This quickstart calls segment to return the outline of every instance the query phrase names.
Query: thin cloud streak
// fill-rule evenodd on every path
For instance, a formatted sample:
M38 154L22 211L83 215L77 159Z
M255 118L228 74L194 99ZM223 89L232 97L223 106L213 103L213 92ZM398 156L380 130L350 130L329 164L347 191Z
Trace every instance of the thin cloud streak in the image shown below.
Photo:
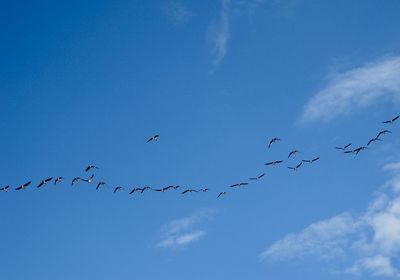
M400 56L395 57L391 57L353 69L334 75L330 78L327 86L312 97L305 106L301 118L302 123L303 122L330 121L340 116L347 115L358 109L367 107L381 102L388 101L392 102L400 100Z
M367 274L376 276L395 277L400 277L400 267L395 265L394 261L400 253L400 169L395 175L384 186L384 192L379 192L362 215L353 215L347 212L312 224L295 234L289 234L274 243L259 255L262 260L277 261L285 261L302 260L310 258L326 261L343 260L349 261L343 271L347 273L358 274ZM398 166L399 163L394 163L390 166Z
M228 43L230 36L230 19L229 10L230 0L221 0L221 11L219 20L214 22L210 23L207 31L207 38L211 45L211 50L213 57L213 61L212 63L214 67L219 65L227 54Z

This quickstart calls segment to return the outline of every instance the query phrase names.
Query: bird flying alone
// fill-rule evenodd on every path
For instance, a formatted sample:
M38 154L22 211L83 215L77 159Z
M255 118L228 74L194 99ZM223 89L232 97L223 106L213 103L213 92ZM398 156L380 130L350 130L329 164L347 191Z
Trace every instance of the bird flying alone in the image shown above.
M278 138L272 138L269 142L268 148L270 148L272 144L277 143L275 142L282 140Z
M392 120L388 120L381 122L384 124L393 124L396 120L400 118L400 115L397 115L397 116L391 119Z
M301 166L303 162L300 162L297 166L293 167L286 167L292 170L297 171Z
M148 139L147 142L154 142L158 141L160 135L156 134L158 135L155 135Z
M21 185L14 189L16 190L19 191L17 190L22 190L27 188L31 183L31 181L30 181L26 183L22 185Z

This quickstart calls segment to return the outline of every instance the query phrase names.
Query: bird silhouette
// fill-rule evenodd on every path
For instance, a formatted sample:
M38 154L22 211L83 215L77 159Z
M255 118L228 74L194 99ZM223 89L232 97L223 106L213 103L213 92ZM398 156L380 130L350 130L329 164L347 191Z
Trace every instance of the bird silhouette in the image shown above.
M263 164L267 166L270 165L274 165L284 162L280 160L276 160L278 161L274 161Z
M85 168L85 172L87 172L92 169L99 169L97 166L93 165L89 165Z
M54 182L54 185L58 185L57 184L62 182L64 179L63 177L57 177Z
M288 157L289 159L292 155L296 155L296 154L301 152L298 150L294 150L289 153Z
M19 191L17 190L22 190L27 188L31 183L31 181L28 181L28 182L17 187L14 189L16 190Z
M384 135L388 133L393 133L391 131L387 130L383 130L381 131L377 134L376 138L378 138L382 135Z
M94 175L93 173L91 176L92 177L90 177L87 179L80 178L80 180L81 180L87 183L91 183L93 181Z
M251 180L258 180L265 176L265 173L262 174L256 177L251 177L247 179Z
M38 188L39 188L45 185L53 179L53 177L49 177L49 178L42 180L37 187Z
M338 149L344 151L353 144L350 143L342 147L335 147L335 149Z
M382 123L387 124L393 124L396 120L400 118L400 115L397 115L397 116L393 118L390 120L383 121Z
M220 192L217 197L218 198L219 198L224 195L227 195L227 192L223 191L224 192Z
M96 191L97 190L101 187L106 185L106 183L104 182L99 182L96 187Z
M117 191L122 191L123 187L119 186L115 187L115 188L113 192L114 193L119 192Z
M367 144L367 146L368 146L373 143L377 141L382 141L380 138L376 137L371 139L370 139Z
M158 141L160 135L156 134L158 135L155 135L149 138L147 141L148 142Z
M250 183L240 182L242 183L238 183L228 186L232 188L237 187L248 185Z
M74 177L71 184L72 186L77 183L81 180L83 180L79 177L75 177L75 179Z
M297 171L301 166L303 162L300 162L297 166L293 167L286 167L292 170Z
M187 189L181 193L183 194L195 192L200 192L198 190L192 189Z
M277 143L275 142L282 140L278 138L272 138L269 142L268 148L270 148L272 144Z
M8 192L8 190L10 186L8 185L6 186L1 188L0 191L7 192Z

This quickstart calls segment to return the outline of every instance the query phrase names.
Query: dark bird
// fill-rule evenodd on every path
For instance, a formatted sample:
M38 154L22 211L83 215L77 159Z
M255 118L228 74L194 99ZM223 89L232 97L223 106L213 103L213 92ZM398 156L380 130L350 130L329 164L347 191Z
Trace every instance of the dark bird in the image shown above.
M315 157L317 158L314 158L310 160L302 160L302 162L310 163L314 163L316 161L320 159L320 157Z
M284 162L280 160L276 161L274 161L263 164L267 166L270 165L274 165Z
M83 180L79 177L75 177L72 181L71 185L73 185L77 183L81 180Z
M397 115L397 116L391 119L391 120L384 121L381 123L388 124L393 124L396 120L400 118L400 115Z
M353 144L350 143L348 144L343 147L335 147L335 149L343 150L344 151Z
M174 188L172 189L177 189L181 187L177 185L176 186L172 185L169 186L165 187L162 189L163 192L169 189Z
M49 178L42 180L37 187L38 188L39 188L45 185L53 179L53 177L49 177Z
M383 141L379 138L375 137L375 138L370 139L367 144L367 146L368 146L373 143L377 141Z
M202 188L197 191L199 192L206 192L210 190L207 188Z
M92 169L100 169L96 166L94 165L90 165L86 167L85 172L87 172Z
M382 135L384 135L388 133L393 133L391 131L387 130L382 130L384 131L380 131L377 135L376 138L378 138Z
M19 190L26 189L31 183L31 181L30 181L24 184L19 186L20 187L18 187L14 189L18 191Z
M196 190L192 189L188 189L182 192L182 194L184 194L194 192L199 192Z
M270 148L272 144L274 144L276 142L282 140L278 138L272 138L269 142L268 148Z
M130 194L132 194L137 191L142 191L142 188L138 188L134 187L129 193Z
M63 177L57 177L54 182L54 186L55 185L62 182L64 179Z
M289 159L292 155L296 155L296 154L301 152L298 150L294 150L289 153L288 157Z
M354 149L353 152L354 153L357 155L360 151L362 151L366 149L369 149L365 146L361 146L361 147Z
M150 189L157 192L164 192L164 188L155 189L151 188Z
M217 197L218 198L224 195L227 195L227 192L223 191L224 192L220 192Z
M241 182L242 183L238 183L228 186L232 188L234 187L238 187L246 185L250 184L249 183L245 183Z
M93 173L89 179L86 179L80 178L81 180L87 183L91 183L93 181L94 175Z
M119 186L115 187L115 188L113 193L117 193L115 192L120 191L124 188L120 186Z
M249 180L258 180L265 176L265 173L262 174L256 177L250 177Z
M146 141L148 142L152 142L155 141L153 142L158 141L159 137L159 135L155 135L153 136Z
M301 162L295 167L286 167L292 170L297 171L301 166L303 162Z
M8 185L0 189L0 191L7 192L8 192L8 190L10 186Z
M104 182L99 182L96 187L96 191L97 190L101 187L106 185L106 183Z

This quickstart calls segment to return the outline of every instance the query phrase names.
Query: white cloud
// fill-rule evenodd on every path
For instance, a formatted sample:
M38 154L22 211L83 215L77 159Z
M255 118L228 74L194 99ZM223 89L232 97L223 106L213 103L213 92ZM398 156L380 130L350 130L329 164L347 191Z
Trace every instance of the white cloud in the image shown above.
M203 221L205 218L209 217L212 212L205 210L204 211L200 211L188 217L183 218L171 221L167 225L163 227L162 232L163 232L162 237L163 236L162 240L157 243L155 247L168 248L172 248L183 247L188 245L203 238L206 234L205 230L196 229L199 223Z
M346 213L321 221L312 224L295 234L289 234L268 247L261 255L261 259L268 260L290 261L294 259L299 260L306 258L317 258L321 260L344 258L351 261L345 271L354 274L370 274L375 276L396 277L400 276L399 268L392 263L400 253L400 195L398 188L400 177L398 173L385 185L384 192L380 192L372 201L363 214L356 216Z
M306 122L317 121L329 121L339 116L348 114L356 109L366 107L381 102L398 100L400 96L400 56L388 58L340 73L330 77L327 86L312 97L305 106L301 119Z
M164 7L164 12L168 19L170 19L174 24L179 25L183 25L188 22L193 15L183 3L176 1L169 1Z
M216 21L211 22L208 27L207 34L207 39L211 45L213 58L213 65L218 66L226 55L227 51L227 47L230 35L230 16L229 11L230 0L221 0L221 9L220 18Z

